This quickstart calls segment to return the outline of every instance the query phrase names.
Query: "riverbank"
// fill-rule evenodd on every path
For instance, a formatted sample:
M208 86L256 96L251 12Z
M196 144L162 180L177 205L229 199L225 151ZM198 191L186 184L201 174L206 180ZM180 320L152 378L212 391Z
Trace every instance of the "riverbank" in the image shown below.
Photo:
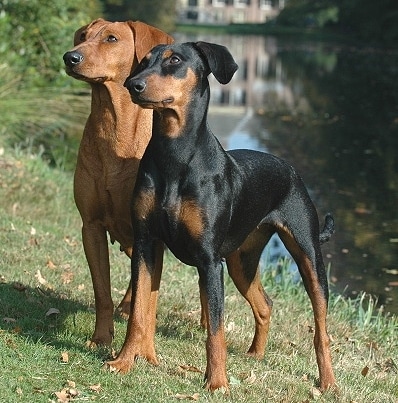
M196 34L200 33L226 35L226 34L235 35L264 35L282 37L294 37L295 39L308 40L328 41L335 42L344 41L344 43L357 43L351 38L345 35L329 30L313 28L301 28L280 26L270 23L266 24L231 24L225 25L203 24L176 24L176 32L185 33L192 33Z
M101 363L110 356L107 349L87 350L84 344L92 332L94 321L92 286L81 243L79 217L73 201L72 190L73 173L48 167L41 157L7 149L1 149L0 162L0 239L1 243L0 290L0 349L0 364L2 368L0 391L3 400L9 402L26 401L45 402L51 401L100 400L111 402L144 401L162 402L177 399L207 401L269 401L301 402L314 400L328 402L396 402L398 349L397 341L398 321L396 317L385 318L374 307L374 301L364 294L355 301L345 299L332 292L330 303L329 329L332 339L333 363L341 393L328 392L321 397L316 387L317 373L312 344L313 322L310 305L301 283L295 283L284 268L283 262L269 267L263 277L267 291L274 301L274 309L265 359L260 361L249 359L244 354L252 338L253 321L251 312L226 275L226 323L228 351L228 373L232 393L229 399L217 393L213 396L202 390L203 373L205 366L205 334L199 326L199 301L196 270L182 265L167 253L159 303L156 344L160 360L159 368L139 360L134 371L125 377L101 371ZM111 250L113 290L115 304L119 301L129 280L129 263L116 245ZM114 348L118 350L123 342L126 324L123 320L117 320Z

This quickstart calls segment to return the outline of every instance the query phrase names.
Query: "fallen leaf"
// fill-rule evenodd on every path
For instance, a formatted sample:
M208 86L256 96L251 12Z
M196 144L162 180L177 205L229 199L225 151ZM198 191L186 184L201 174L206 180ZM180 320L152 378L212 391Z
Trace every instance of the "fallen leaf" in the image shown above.
M77 396L78 396L79 393L77 389L73 388L70 388L69 391L70 396L73 398Z
M65 236L64 239L65 242L70 246L74 247L78 245L78 243L75 239L68 237L70 236Z
M101 386L99 382L98 384L94 385L92 385L88 388L91 388L89 389L97 393L99 393L101 389Z
M179 365L179 368L182 370L186 371L199 373L203 373L204 372L196 367L188 365Z
M37 279L39 283L43 285L47 283L47 282L42 275L40 271L41 270L37 270L37 272L35 276Z
M68 271L66 272L64 272L61 276L61 278L63 282L63 284L68 284L73 280L74 274L72 272Z
M372 349L378 351L379 349L379 347L377 343L373 341L372 341L368 343L367 342L367 346Z
M314 400L315 399L319 398L322 394L322 392L317 388L313 387L311 390L311 396Z
M199 400L199 396L200 397L199 393L196 393L192 395L182 394L177 394L174 396L176 399L183 400L193 400L195 401Z
M37 239L33 237L31 237L29 241L29 245L34 246L35 246L39 247L39 243Z
M361 375L365 377L365 375L366 377L369 371L369 367L367 366L366 366L362 369L361 374Z
M76 387L76 383L74 381L68 380L67 379L67 384L70 388L74 388Z
M58 309L54 308L50 308L46 313L46 316L55 315L61 314L60 313L60 311Z
M57 266L50 260L48 260L46 264L46 266L50 269L55 269Z
M253 370L251 370L250 373L250 375L246 378L243 380L249 384L253 384L257 379L257 378Z
M69 361L69 356L68 352L63 352L61 353L61 357L60 359L62 363L68 363Z
M68 403L70 400L70 395L67 390L66 387L59 392L54 392L54 393L57 398L59 403Z

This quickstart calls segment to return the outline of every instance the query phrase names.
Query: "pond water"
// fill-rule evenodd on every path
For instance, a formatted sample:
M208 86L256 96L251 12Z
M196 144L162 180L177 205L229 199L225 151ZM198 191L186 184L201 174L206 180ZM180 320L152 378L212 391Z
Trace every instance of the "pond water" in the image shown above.
M229 48L240 68L229 85L222 86L210 75L212 94L209 116L210 126L226 148L250 148L264 150L283 157L297 168L304 180L317 207L320 218L328 211L333 213L336 223L336 232L330 242L323 246L325 263L330 265L330 278L336 291L353 297L363 290L376 296L386 312L398 313L398 52L356 48L328 43L315 43L269 37L227 36L176 34L177 41L192 41L201 40L223 44ZM287 252L275 239L272 255L279 256Z

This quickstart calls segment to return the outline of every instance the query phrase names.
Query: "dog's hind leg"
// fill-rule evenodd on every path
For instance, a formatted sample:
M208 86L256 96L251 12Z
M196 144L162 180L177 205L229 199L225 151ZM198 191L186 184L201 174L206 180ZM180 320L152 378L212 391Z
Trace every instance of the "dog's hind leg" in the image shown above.
M239 248L227 257L226 261L229 274L237 288L242 295L250 304L255 320L255 332L252 343L248 351L248 355L261 359L263 357L269 329L272 306L272 301L265 292L261 283L260 275L258 266L262 251L272 235L275 231L271 226L264 224L250 234Z
M295 217L306 217L306 220L297 220L278 229L278 234L296 262L298 266L305 288L310 298L313 310L315 325L314 344L319 373L320 389L323 391L335 384L335 379L332 367L330 349L330 340L327 331L326 321L329 295L326 273L320 248L318 225L315 212L311 214L307 209L300 214L298 211L298 202L295 205Z

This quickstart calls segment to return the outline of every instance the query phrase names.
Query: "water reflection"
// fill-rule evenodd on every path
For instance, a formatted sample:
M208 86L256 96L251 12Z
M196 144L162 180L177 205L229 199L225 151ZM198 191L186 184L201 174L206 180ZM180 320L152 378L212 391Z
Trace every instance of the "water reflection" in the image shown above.
M337 233L324 248L325 261L331 263L331 277L337 289L351 295L361 290L365 290L378 296L381 303L386 305L386 310L398 313L398 70L398 54L394 52L351 48L321 43L307 43L263 37L217 36L202 35L198 38L181 35L177 39L182 41L199 40L221 43L229 48L240 68L229 86L221 86L211 77L212 95L210 111L210 125L226 148L254 148L267 150L288 160L300 170L322 217L330 209L336 218Z

